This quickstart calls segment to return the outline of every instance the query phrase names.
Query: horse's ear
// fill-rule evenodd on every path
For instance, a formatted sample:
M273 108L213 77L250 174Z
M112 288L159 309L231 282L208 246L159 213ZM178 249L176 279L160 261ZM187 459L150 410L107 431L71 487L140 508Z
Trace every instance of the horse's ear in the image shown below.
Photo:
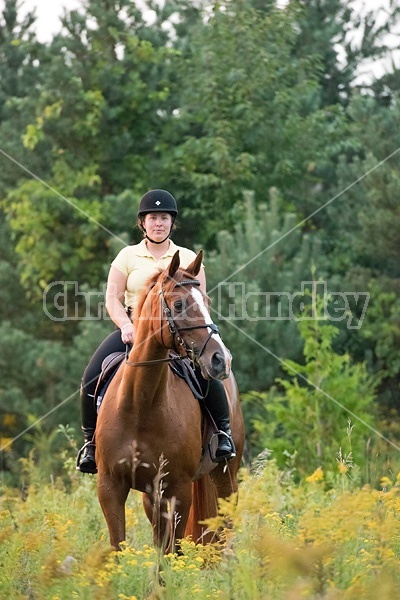
M179 250L177 250L172 259L168 269L168 275L171 279L178 269L180 265L180 263Z
M203 256L203 252L204 251L200 250L195 259L185 270L194 276L197 276L200 270L202 263Z

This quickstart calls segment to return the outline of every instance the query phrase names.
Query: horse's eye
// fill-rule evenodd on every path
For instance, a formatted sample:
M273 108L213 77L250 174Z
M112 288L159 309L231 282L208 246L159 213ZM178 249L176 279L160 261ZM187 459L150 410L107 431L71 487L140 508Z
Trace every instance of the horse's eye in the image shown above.
M178 300L174 303L174 307L177 312L181 312L183 308L183 302L182 300Z

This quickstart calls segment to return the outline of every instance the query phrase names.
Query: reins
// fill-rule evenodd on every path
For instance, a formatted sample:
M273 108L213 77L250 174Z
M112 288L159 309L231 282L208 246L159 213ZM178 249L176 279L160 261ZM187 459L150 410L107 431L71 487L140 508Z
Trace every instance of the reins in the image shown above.
M178 360L182 360L187 357L181 356L180 355L175 357L170 357L162 359L154 359L146 361L130 362L126 357L125 364L128 366L134 367L139 366L146 366L158 363L175 361ZM128 351L127 350L126 355L127 356L128 355Z

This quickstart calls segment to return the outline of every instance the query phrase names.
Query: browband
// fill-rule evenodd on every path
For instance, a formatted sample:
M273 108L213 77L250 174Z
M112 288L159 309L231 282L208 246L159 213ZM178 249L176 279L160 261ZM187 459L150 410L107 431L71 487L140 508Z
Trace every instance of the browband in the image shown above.
M201 284L202 283L198 280L183 280L177 283L176 282L176 287L180 286L191 285L195 285L200 286Z

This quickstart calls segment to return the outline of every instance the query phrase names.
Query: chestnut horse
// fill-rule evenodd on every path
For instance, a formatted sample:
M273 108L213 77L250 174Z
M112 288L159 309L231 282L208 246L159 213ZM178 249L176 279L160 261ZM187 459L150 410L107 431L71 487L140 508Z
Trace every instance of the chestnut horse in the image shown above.
M146 514L152 525L154 544L164 552L172 551L176 541L188 535L196 542L207 543L210 539L200 521L217 515L218 497L225 498L237 491L237 472L240 464L244 442L244 428L237 387L230 369L231 356L221 340L217 327L213 324L207 308L206 298L199 288L199 281L195 279L201 267L202 251L186 270L181 270L178 250L167 269L155 275L149 282L149 291L143 294L139 302L135 342L127 361L122 365L108 388L99 413L96 431L96 461L98 468L98 496L108 526L111 544L116 550L125 538L125 504L130 488L143 492L143 503ZM224 384L229 399L232 435L236 446L236 457L224 465L211 462L208 450L202 453L202 413L199 403L184 380L176 376L168 366L170 349L194 359L206 379L225 379Z

